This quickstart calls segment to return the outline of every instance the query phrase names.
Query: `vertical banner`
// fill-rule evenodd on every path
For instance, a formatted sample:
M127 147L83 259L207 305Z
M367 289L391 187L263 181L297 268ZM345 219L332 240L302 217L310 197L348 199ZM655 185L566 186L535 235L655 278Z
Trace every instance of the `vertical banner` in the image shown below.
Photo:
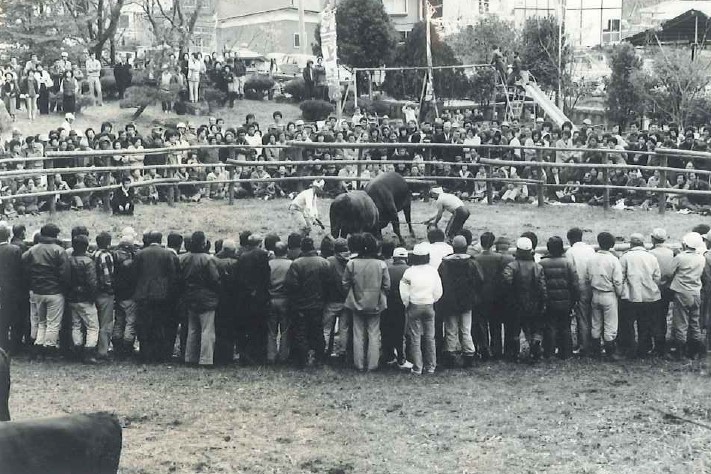
M320 24L321 48L323 59L323 64L326 70L326 77L329 89L329 96L331 100L339 100L341 97L341 92L338 69L337 43L336 20L336 9L335 0L328 0L320 15Z

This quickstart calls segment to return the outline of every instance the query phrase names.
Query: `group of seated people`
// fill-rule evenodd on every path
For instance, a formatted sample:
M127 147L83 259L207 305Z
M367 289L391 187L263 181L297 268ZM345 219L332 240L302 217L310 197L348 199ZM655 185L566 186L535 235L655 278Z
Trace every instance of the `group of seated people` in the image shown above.
M446 112L431 124L406 113L406 120L360 114L358 108L350 120L330 119L317 123L285 122L280 111L273 112L273 122L262 128L250 113L242 126L228 126L223 119L211 117L201 126L186 121L164 126L157 125L142 133L133 122L120 128L107 121L97 129L77 130L71 113L59 127L45 135L25 136L17 129L5 145L0 170L15 173L0 175L1 212L7 218L48 210L53 200L57 210L91 208L103 204L106 195L96 188L113 185L114 195L119 194L119 185L124 184L122 200L146 203L177 200L195 201L230 197L270 199L293 196L315 178L328 177L324 193L330 197L361 187L363 183L383 172L394 170L410 180L414 194L422 194L418 180L437 185L467 201L487 200L486 179L496 179L492 184L492 199L505 202L533 202L542 191L547 202L604 204L603 185L644 188L639 190L613 188L610 193L611 206L648 208L658 205L659 194L649 188L709 191L709 171L705 158L654 154L657 147L705 152L711 139L710 128L687 127L682 133L674 126L649 125L649 130L641 131L633 124L624 138L616 127L606 134L586 122L578 128L567 122L559 129L539 118L532 124L487 121L468 110ZM683 212L708 212L711 202L705 194L668 193L667 205ZM93 151L112 151L116 153L43 159L47 152ZM43 170L47 168L82 168L53 174L17 173L23 170ZM482 163L482 158L521 162L517 165ZM368 164L337 164L321 162L364 159ZM419 147L412 144L439 144L462 145L436 148ZM182 149L202 145L233 145L225 148ZM253 161L254 165L230 166L230 160ZM605 172L603 163L626 165ZM347 144L372 143L368 148L349 148ZM111 196L113 210L123 212L126 203L116 205ZM663 165L676 169L661 172L650 167ZM304 161L308 164L283 165L275 162ZM92 169L100 167L120 168L109 172ZM589 167L570 167L570 163L585 164ZM401 146L378 147L382 142ZM534 162L547 162L552 165L540 166ZM234 186L229 186L230 179L238 179ZM160 165L177 166L168 170ZM170 177L171 183L159 181Z

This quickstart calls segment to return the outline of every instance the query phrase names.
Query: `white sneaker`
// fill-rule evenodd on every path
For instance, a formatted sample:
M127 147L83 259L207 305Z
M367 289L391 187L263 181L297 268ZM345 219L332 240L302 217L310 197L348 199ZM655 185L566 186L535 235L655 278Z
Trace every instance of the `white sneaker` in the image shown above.
M402 370L410 370L413 368L413 364L410 362L406 360L401 364L398 364L399 369Z

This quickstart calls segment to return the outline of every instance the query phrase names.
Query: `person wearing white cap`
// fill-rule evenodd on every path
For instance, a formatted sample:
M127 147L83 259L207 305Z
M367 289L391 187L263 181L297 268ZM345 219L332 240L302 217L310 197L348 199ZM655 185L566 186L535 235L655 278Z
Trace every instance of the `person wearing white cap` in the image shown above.
M588 263L586 273L586 287L592 290L586 294L591 304L591 325L592 351L595 356L600 354L600 339L602 338L604 342L606 353L611 360L618 360L620 356L616 355L616 340L618 329L618 299L623 293L622 269L619 260L610 251L615 246L615 238L609 232L602 232L596 237L600 248Z
M670 288L674 295L673 315L670 348L670 356L676 359L685 357L688 343L689 355L693 357L697 355L704 355L706 349L701 335L700 312L702 284L701 280L705 265L705 259L702 252L706 251L706 246L701 235L695 232L690 232L682 238L683 252L675 256L672 264L673 274Z
M132 354L136 335L136 322L137 308L133 296L135 285L135 276L132 270L133 260L137 251L135 240L138 235L133 227L127 226L121 231L119 243L113 254L114 258L114 275L115 317L114 326L111 338L115 356L119 358Z
M420 243L414 247L411 260L412 266L405 271L399 285L401 299L407 313L407 332L410 339L411 348L410 359L413 364L411 373L417 375L422 374L423 370L427 373L434 373L437 365L435 339L435 317L434 304L441 298L443 291L440 277L436 269L429 265L430 243Z
M662 228L655 228L652 232L651 239L653 247L649 252L656 257L660 268L661 275L659 285L661 293L661 298L658 302L654 315L654 355L659 356L664 356L666 352L667 318L670 304L673 299L673 292L669 289L673 275L673 267L674 251L665 243L668 238L666 230Z
M75 117L73 113L66 113L64 117L64 121L60 127L68 132L74 129L73 122L74 124Z
M592 246L582 241L583 234L583 230L578 227L574 227L569 230L566 236L570 246L565 255L568 260L572 263L578 277L578 284L581 295L585 295L590 292L586 279L587 266L595 254L595 250ZM577 335L578 353L584 354L590 352L591 324L591 311L589 298L585 298L581 297L574 308L574 312L577 328Z
M506 265L502 274L504 283L509 287L511 299L511 307L510 320L505 323L505 357L514 362L518 359L520 350L520 333L522 328L530 347L530 353L533 360L537 360L542 353L545 308L547 297L547 289L545 276L542 267L534 261L533 242L527 237L520 237L516 242L516 249L515 260Z
M386 362L397 363L400 370L410 370L413 366L407 359L406 351L403 351L403 343L406 322L405 311L400 294L400 282L405 272L409 268L408 264L409 252L403 247L398 247L393 249L392 259L388 260L387 263L391 284L387 299L387 308L383 313L381 319L381 331L383 338L383 357ZM382 252L385 258L385 244L384 242ZM406 345L409 347L409 337Z
M465 206L463 202L456 196L452 194L444 192L443 188L439 187L435 187L430 190L431 195L436 199L437 211L436 215L424 221L426 225L430 224L436 226L442 218L445 211L449 212L452 216L447 224L445 232L446 237L450 240L461 231L470 214L469 210Z
M309 188L299 193L292 201L289 206L289 210L293 219L302 235L307 237L310 233L313 225L319 225L322 229L326 229L319 219L319 213L317 204L318 198L323 192L325 183L324 180L315 180Z
M659 286L661 271L656 257L647 251L644 245L644 238L642 234L634 233L630 236L630 250L620 257L623 279L622 309L621 313L619 341L621 347L629 356L633 356L632 351L634 347L635 333L635 322L637 323L638 341L636 353L637 357L646 357L652 350L653 338L654 312L661 297Z

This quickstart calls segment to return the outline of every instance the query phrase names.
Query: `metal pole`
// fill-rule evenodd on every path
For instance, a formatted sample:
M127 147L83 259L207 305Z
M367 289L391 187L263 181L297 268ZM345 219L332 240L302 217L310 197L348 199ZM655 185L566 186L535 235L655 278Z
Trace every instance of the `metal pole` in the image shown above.
M659 214L665 214L666 209L667 197L667 193L664 191L660 191L658 199L658 204L659 208L658 210ZM666 189L667 179L667 172L664 168L660 172L660 182L659 186ZM660 154L661 162L661 166L666 167L668 159L666 154Z
M306 46L307 41L305 25L305 19L304 0L298 0L298 8L299 26L300 46L300 50L302 54L307 54L309 53Z
M603 204L604 210L608 210L610 206L610 201L609 203L610 198L609 177L609 168L605 167L602 169L603 175L603 183L605 187L603 193ZM604 153L603 164L609 164L609 158L607 153Z
M492 206L493 202L493 196L494 194L493 189L493 185L492 181L487 181L486 186L487 204ZM493 177L493 166L487 164L486 166L485 164L486 176L489 179ZM487 149L489 159L491 159L491 149Z
M358 68L353 68L353 83L354 103L354 108L358 107L358 95L357 80ZM347 96L346 99L347 101Z
M110 197L110 193L111 191L107 189L103 194L103 209L107 212L111 212ZM104 183L103 184L104 186L108 186L110 182L111 173L107 172L103 176Z

